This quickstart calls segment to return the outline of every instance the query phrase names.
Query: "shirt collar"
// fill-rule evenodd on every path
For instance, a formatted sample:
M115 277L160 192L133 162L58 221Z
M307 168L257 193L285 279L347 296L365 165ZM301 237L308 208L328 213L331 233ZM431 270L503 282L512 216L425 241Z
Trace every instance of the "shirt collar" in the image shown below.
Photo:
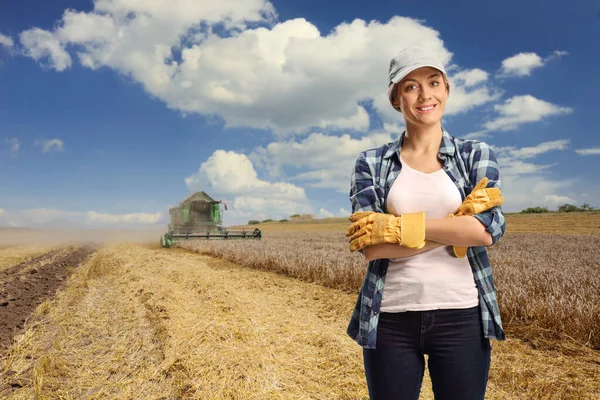
M440 145L439 154L446 156L453 156L455 153L455 149L453 137L444 129L442 128L443 133L442 140ZM394 153L400 154L401 147L406 131L406 129L391 145L383 157L385 159L392 157Z

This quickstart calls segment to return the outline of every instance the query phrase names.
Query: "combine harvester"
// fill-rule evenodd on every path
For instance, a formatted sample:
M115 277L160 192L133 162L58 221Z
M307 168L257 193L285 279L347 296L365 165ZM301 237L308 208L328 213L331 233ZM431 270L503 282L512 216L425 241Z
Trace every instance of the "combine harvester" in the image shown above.
M196 192L180 202L180 205L169 209L170 217L170 222L168 226L168 232L164 234L161 239L161 246L167 248L181 240L201 240L218 239L222 240L231 239L261 239L262 235L261 231L257 228L253 230L228 230L222 226L222 222L220 205L223 204L227 211L227 205L221 201L216 201L204 192Z

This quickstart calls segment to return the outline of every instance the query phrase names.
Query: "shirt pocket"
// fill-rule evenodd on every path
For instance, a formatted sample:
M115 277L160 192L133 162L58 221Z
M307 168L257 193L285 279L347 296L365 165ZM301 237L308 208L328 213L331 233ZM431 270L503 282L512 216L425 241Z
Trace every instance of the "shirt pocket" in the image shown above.
M364 188L359 191L350 197L350 201L352 205L352 211L353 213L361 211L369 211L382 212L380 196L381 189L378 189L375 185L371 185Z

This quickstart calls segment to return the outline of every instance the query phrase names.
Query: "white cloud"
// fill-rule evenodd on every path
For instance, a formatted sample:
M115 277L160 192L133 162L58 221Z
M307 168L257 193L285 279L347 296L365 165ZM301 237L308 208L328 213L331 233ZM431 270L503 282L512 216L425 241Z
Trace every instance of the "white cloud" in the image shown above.
M545 205L549 205L550 208L558 208L558 206L568 203L571 204L576 203L578 202L574 199L568 196L551 195L547 195L544 197L544 201Z
M502 147L492 146L498 160L502 184L502 191L505 201L503 208L507 211L520 211L529 207L540 206L552 209L565 203L577 203L573 195L561 193L576 185L576 179L554 180L546 173L554 164L539 164L532 160L542 154L553 151L563 151L568 149L569 139L563 139L541 143L536 146L519 148L512 146Z
M72 211L50 208L39 208L35 209L23 209L0 213L0 224L12 226L26 226L30 227L45 226L61 228L68 227L102 227L106 226L113 227L118 227L140 225L149 225L154 224L160 221L162 217L162 213L137 213L119 214L101 213L94 211Z
M37 141L36 140L36 145L40 146L42 149L42 153L59 152L63 150L64 146L64 144L62 140L58 139L53 139Z
M152 224L157 223L161 219L162 215L161 213L140 213L118 214L99 213L94 211L89 211L83 214L86 222L93 223L112 224L123 223L146 224Z
M83 214L80 212L75 212L55 209L45 208L41 208L37 209L33 209L19 210L18 215L22 216L26 221L31 223L35 225L44 224L48 223L54 220L71 217L77 217Z
M20 148L20 141L16 138L10 138L5 140L8 144L10 148L10 151L14 153L18 152Z
M0 215L4 214L5 213L4 209L0 208Z
M317 213L316 218L330 218L334 217L334 214L328 211L323 208L320 208L319 212Z
M536 122L551 116L570 114L573 110L572 108L559 106L536 98L530 95L518 95L507 100L502 104L495 105L493 109L501 115L493 120L485 123L484 127L488 130L508 131L517 129L520 124L527 123Z
M282 167L287 166L308 170L294 175L290 179L294 181L302 181L307 183L309 187L331 188L343 193L347 193L349 189L350 177L355 159L359 152L380 146L395 139L391 134L380 132L374 132L359 138L353 138L347 134L339 136L314 133L300 140L292 139L271 143L263 148L258 148L250 155L251 159L256 161L257 165L266 168L274 176L280 176Z
M463 139L481 139L486 138L491 136L487 130L484 130L480 131L472 132L462 136Z
M303 188L286 182L269 182L259 178L250 159L245 155L223 150L217 150L201 165L198 171L184 180L190 191L204 191L214 198L225 197L234 201L226 200L227 204L232 204L232 211L224 219L228 225L231 221L242 222L242 218L265 218L268 214L268 218L279 219L297 213L305 213L313 211Z
M566 150L569 143L569 139L563 139L554 141L544 142L532 147L517 148L512 146L503 147L491 146L497 157L501 170L503 176L507 176L513 178L518 178L523 175L539 172L553 166L551 165L542 165L526 161L539 155L550 151L561 150Z
M546 57L545 62L556 59L560 58L569 54L569 53L565 51L555 50L550 56Z
M585 156L588 155L600 155L600 148L589 148L585 149L577 149L575 150L577 154Z
M383 131L389 133L398 135L402 133L406 128L406 126L402 123L398 123L384 122L383 127Z
M72 62L70 56L58 39L52 32L46 31L38 28L34 28L22 32L19 39L24 47L24 54L30 57L37 61L44 59L48 59L50 66L58 71L62 71L70 67Z
M171 108L187 113L195 113L222 117L227 127L246 126L269 129L279 133L307 132L311 127L349 129L365 132L369 126L369 117L360 102L374 99L374 107L390 123L399 117L386 100L387 67L390 57L403 47L420 44L438 52L443 62L450 63L451 54L444 46L437 31L412 18L394 17L386 22L356 20L338 25L330 32L324 35L311 23L302 18L275 23L275 13L272 4L263 0L194 2L186 0L142 2L135 0L95 0L93 12L66 11L52 33L35 28L21 33L29 53L35 60L48 56L56 69L63 70L70 65L70 56L64 49L73 50L81 64L92 69L107 66L131 77L142 85L151 95L161 99ZM447 114L463 112L497 98L495 91L485 87L469 89L474 85L484 82L487 74L482 70L460 71L448 105ZM213 27L221 22L226 27L218 33Z
M499 90L483 86L480 87L467 89L466 87L456 85L450 88L450 94L447 101L444 116L463 113L490 102L500 99L502 94Z
M544 65L542 58L536 54L531 52L529 53L519 53L502 61L501 75L510 76L528 76L534 68L538 68Z
M351 214L351 212L344 209L345 208L340 208L338 216L341 217L349 217Z
M514 148L505 148L501 150L502 152L510 155L510 157L515 158L522 159L531 158L549 151L556 150L565 150L570 141L569 139L562 139L554 141L544 142L532 147Z
M519 53L502 61L502 67L500 72L500 76L508 77L512 76L517 77L529 76L534 69L542 67L548 62L567 55L568 52L556 50L549 56L543 59L535 53L531 52L523 53Z
M464 70L457 73L452 76L451 82L459 82L466 87L471 87L488 80L488 73L480 69L476 68L471 70Z
M559 194L572 188L577 184L576 180L570 179L558 181L552 181L540 173L531 175L525 175L518 178L512 177L502 178L502 192L505 199L505 203L502 208L508 212L517 212L526 208L539 206L551 209L555 209L560 205L567 203L578 204L577 196L572 196L568 194Z
M12 47L14 46L14 43L12 38L8 36L4 35L0 33L0 45L11 48Z

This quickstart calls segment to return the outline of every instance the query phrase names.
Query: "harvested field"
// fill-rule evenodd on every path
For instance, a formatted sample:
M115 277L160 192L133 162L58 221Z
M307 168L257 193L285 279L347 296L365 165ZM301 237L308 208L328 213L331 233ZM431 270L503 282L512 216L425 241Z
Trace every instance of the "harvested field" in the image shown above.
M46 253L54 248L54 246L44 245L20 245L16 246L8 246L0 249L0 271L25 261L33 257Z
M92 247L87 246L78 248L72 247L53 250L30 259L0 272L0 353L10 345L13 336L22 328L26 319L43 301L54 296L57 289L64 284L67 277L72 273L73 269L83 262L93 251Z
M103 245L66 279L62 289L39 305L12 338L1 338L8 350L1 354L0 399L73 399L78 398L117 399L367 399L360 347L345 334L366 263L358 253L348 253L344 232L347 222L327 221L323 223L261 224L264 240L187 242L188 249L159 249L157 244L116 243ZM599 320L598 256L600 252L600 234L577 234L577 229L589 229L581 223L569 234L545 234L523 233L514 228L490 251L508 339L502 342L492 341L492 364L486 399L600 399L600 353L597 349ZM9 271L30 271L73 250L62 246L31 253L18 269L8 260L0 282L16 282ZM520 225L534 231L553 230L552 224L538 224L534 217ZM421 399L432 399L431 385L426 373ZM0 248L0 262L5 251L19 252L13 247ZM19 275L28 280L39 273Z
M367 399L360 347L345 335L345 330L356 295L271 272L247 268L180 249L162 250L152 246L112 244L98 250L84 266L76 270L67 287L38 311L5 359L0 395L3 399L60 398L179 399ZM592 399L600 396L599 354L582 346L576 354L537 348L515 336L504 342L493 342L493 360L487 399ZM430 383L426 378L421 399L433 399Z

